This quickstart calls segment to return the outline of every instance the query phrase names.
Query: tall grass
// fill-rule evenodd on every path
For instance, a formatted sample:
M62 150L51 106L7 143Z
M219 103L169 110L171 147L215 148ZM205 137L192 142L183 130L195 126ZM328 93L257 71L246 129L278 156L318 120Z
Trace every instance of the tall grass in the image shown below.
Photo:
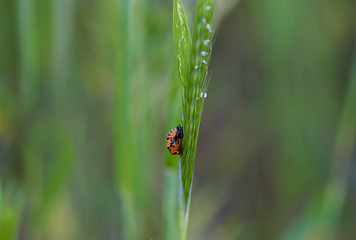
M318 217L323 220L318 222L322 227L322 235L325 239L329 238L332 239L337 237L337 230L336 228L340 223L342 211L345 201L347 191L348 181L351 170L351 163L355 153L356 135L356 55L356 45L354 45L354 52L349 73L349 77L345 94L342 104L341 114L339 120L332 155L331 154L332 159L331 170L324 194L323 199L321 212Z
M356 51L354 51L348 82L346 89L346 93L342 103L342 108L339 120L337 125L335 138L331 156L332 163L328 180L323 191L321 191L320 196L310 203L301 217L292 226L287 233L282 239L309 239L316 235L321 239L336 239L337 234L337 230L341 221L341 216L345 201L352 158L355 153L356 131L355 123L356 121Z
M19 123L30 127L19 130L20 138L20 145L24 176L24 186L26 190L26 209L29 219L28 234L30 238L39 238L47 234L48 229L43 226L52 215L54 202L68 181L73 163L76 157L73 136L77 131L69 132L66 117L70 112L68 106L68 92L72 67L70 63L72 55L71 47L73 32L73 0L57 1L41 4L37 1L26 1L18 0L16 5L18 13L18 39L20 67L19 96L18 109L22 110ZM47 31L45 22L51 22L54 27ZM48 90L49 94L44 98L42 89ZM44 70L43 66L48 67L49 71ZM54 42L48 42L49 38Z
M237 0L217 0L215 26L220 21L220 35L215 48L214 74L219 81L212 81L209 97L213 104L205 122L212 137L200 142L199 125L207 90L208 66L211 48L212 12L208 12L204 4L214 4L210 1L185 1L198 3L195 11L186 8L186 16L180 1L175 1L174 36L179 74L172 78L171 45L171 3L165 1L129 0L89 1L81 0L0 0L0 189L0 239L112 239L187 239L236 239L236 229L241 229L245 237L251 239L299 239L316 237L345 239L354 237L353 192L347 184L354 174L352 168L355 140L355 60L349 82L345 82L355 26L354 4L349 1L296 1L265 0L257 1L242 1L238 8L230 8ZM183 126L182 156L171 156L162 145L164 133L179 124ZM203 180L192 195L193 180L197 185L194 169L198 170L197 162L205 165L198 171ZM204 157L195 162L198 139ZM287 235L281 235L288 226L292 228ZM216 153L222 160L216 161L211 153ZM115 198L112 176L119 199ZM160 198L164 183L163 204ZM220 195L214 198L217 187ZM229 11L227 18L220 17ZM212 175L211 168L218 168Z
M135 151L136 146L134 145L132 120L129 111L129 107L130 101L129 97L130 87L130 66L132 58L132 50L131 46L133 17L133 1L127 0L120 1L119 38L117 66L117 74L115 88L114 130L114 163L115 185L121 201L122 216L123 222L123 231L124 239L137 239L137 232L136 225L137 223L136 216L134 182L135 160L136 160Z
M164 183L163 210L163 229L164 239L176 239L177 233L177 203L178 175L178 165L177 156L173 156L166 150L165 162L165 166L164 173L165 178ZM177 78L172 77L171 86L168 102L168 109L167 130L175 126L180 122L181 110L181 105L180 101L181 93L179 86L179 82Z
M52 71L51 82L49 83L51 91L51 104L55 111L62 113L61 108L67 104L69 104L65 95L69 91L70 87L74 85L70 80L72 68L73 55L72 50L74 22L74 8L75 0L54 0L51 4L51 13L52 27L51 31L52 37ZM68 107L65 111L69 111Z
M27 1L21 0L17 0L18 28L18 42L20 57L19 55L20 63L20 89L21 103L26 110L29 111L34 108L35 103L38 99L39 75L38 37L37 32L38 30L36 22L36 5L34 0Z
M21 207L22 196L20 196L19 192L10 192L15 190L10 188L4 190L0 181L0 239L13 240L18 239L20 225L20 221L22 206Z
M183 134L181 156L179 160L178 189L178 223L179 227L178 231L179 239L186 239L187 233L192 185L196 150L201 117L205 99L207 95L207 81L208 65L211 53L214 4L214 0L198 0L196 4L195 14L192 33L190 34L188 25L183 6L180 0L174 1L174 37L177 61L178 74L182 90L182 120Z

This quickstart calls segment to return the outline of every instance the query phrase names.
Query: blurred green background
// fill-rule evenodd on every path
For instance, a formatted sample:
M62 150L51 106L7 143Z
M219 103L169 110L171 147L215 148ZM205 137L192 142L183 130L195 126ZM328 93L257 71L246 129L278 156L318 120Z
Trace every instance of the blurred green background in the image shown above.
M0 239L128 239L126 230L134 225L135 239L164 239L167 222L164 212L167 205L167 172L176 173L176 158L171 158L165 148L165 135L180 122L171 117L179 112L179 92L175 61L172 27L172 1L154 0L119 1L69 0L0 0ZM352 239L356 234L356 168L355 164L356 106L356 2L352 0L247 0L241 1L217 0L216 35L210 67L211 77L201 125L195 169L188 235L188 239ZM193 2L185 1L186 14L192 19Z

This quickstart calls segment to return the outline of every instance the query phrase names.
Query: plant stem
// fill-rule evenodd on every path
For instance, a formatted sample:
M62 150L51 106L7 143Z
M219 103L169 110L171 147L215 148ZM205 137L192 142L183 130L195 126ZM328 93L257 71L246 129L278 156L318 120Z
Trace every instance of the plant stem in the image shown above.
M180 0L174 0L174 36L179 78L181 83L182 93L182 117L183 137L181 145L181 154L179 162L178 211L178 224L179 226L178 239L186 239L187 233L189 214L195 159L200 123L205 99L207 95L207 71L211 53L212 43L212 30L213 24L214 0L198 0L196 6L194 23L191 40L190 36L188 26L182 4Z
M131 42L133 15L133 9L134 1L130 0L121 0L119 13L120 19L120 23L119 42L117 58L117 74L115 92L114 126L114 171L116 188L120 197L123 212L122 214L123 230L124 239L132 240L137 239L136 212L135 205L134 182L134 175L135 149L132 131L132 123L129 112L129 88L130 78L131 78L129 69L131 62Z

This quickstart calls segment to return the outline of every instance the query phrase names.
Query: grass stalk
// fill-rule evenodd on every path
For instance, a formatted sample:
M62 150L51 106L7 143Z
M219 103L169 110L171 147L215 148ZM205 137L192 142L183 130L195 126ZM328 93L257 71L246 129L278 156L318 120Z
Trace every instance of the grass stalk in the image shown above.
M52 58L52 72L51 93L52 94L51 99L53 106L55 110L63 108L63 103L66 103L67 97L65 97L70 85L70 81L67 80L70 79L71 63L70 65L71 57L71 48L73 32L73 26L74 0L52 0L52 29L53 43L52 49L53 53Z
M18 192L14 192L10 184L10 191L6 191L2 188L0 180L0 239L14 240L19 238L19 229L22 206L22 196Z
M330 176L325 188L320 197L314 201L311 202L307 209L305 214L298 220L282 239L308 239L312 236L319 236L320 239L335 239L340 221L341 216L347 191L347 185L352 157L355 152L354 148L356 141L356 129L355 125L356 119L356 51L354 51L350 74L349 82L345 96L339 122L337 127L337 131L334 145L332 153L332 163Z
M182 125L184 134L182 142L182 152L179 160L178 213L178 239L186 239L187 233L192 185L195 159L200 123L204 104L207 93L207 80L208 64L210 59L212 46L212 34L214 10L214 0L198 0L196 4L195 15L192 33L192 38L191 38L187 22L182 4L180 0L174 0L174 36L177 59L178 71L182 92Z
M164 239L176 239L177 233L176 229L177 223L176 218L177 220L177 200L176 202L177 196L177 184L178 174L176 170L172 168L167 168L166 166L165 173L165 184L164 188L163 209L163 228Z
M356 49L355 47L351 68L348 86L338 126L333 153L333 159L331 170L332 170L329 182L326 188L324 195L323 209L320 217L326 220L324 227L325 233L325 237L331 236L331 239L335 237L336 231L335 227L332 227L338 225L342 213L342 209L347 190L347 185L352 158L355 153L354 147L356 142L356 125L355 127L356 119Z
M137 230L135 212L134 175L134 171L135 149L133 135L132 123L129 112L129 107L130 71L130 67L132 56L131 41L133 18L133 11L134 1L130 0L121 0L119 3L119 14L120 18L119 37L117 61L117 73L115 91L114 126L114 172L116 188L118 192L121 202L123 229L124 239L137 239Z
M174 156L166 152L164 183L163 214L163 229L164 239L176 239L177 233L177 203L178 175L177 166L178 168L177 156ZM179 89L179 82L173 77L171 83L172 84L170 94L168 116L168 130L169 127L178 125L181 113L180 108L180 100L181 92L176 90Z
M1 219L2 211L3 203L2 188L2 184L0 179L0 217Z
M38 76L39 71L38 54L38 50L37 27L35 19L36 12L35 11L35 1L31 0L18 0L17 5L18 13L19 49L20 57L19 55L20 63L20 86L19 90L21 98L20 102L26 110L30 110L34 106L38 96L37 95L39 85Z

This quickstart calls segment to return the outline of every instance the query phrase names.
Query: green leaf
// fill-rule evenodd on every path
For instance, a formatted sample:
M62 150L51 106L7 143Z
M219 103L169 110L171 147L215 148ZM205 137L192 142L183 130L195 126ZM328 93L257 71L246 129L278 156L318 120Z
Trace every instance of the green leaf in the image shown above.
M181 178L183 189L184 203L186 210L189 208L189 202L194 170L196 150L202 112L205 100L207 88L207 78L208 64L211 56L212 40L213 33L212 28L213 24L214 4L214 0L198 0L196 5L194 26L192 36L192 44L189 55L190 60L190 64L188 68L188 75L183 85L182 108L182 124L184 133L184 137L182 141L181 170Z
M181 144L181 155L179 161L178 213L178 224L179 226L178 239L186 239L189 216L189 207L190 203L195 161L196 149L200 124L204 102L206 97L208 64L210 59L212 42L212 33L214 6L214 0L198 0L195 14L195 18L192 36L191 40L187 23L182 4L180 0L174 0L174 37L178 68L178 73L182 89L182 124L184 135Z
M3 202L2 197L2 191L1 180L0 183L0 217L1 219L2 209L2 200Z
M174 17L173 21L174 27L174 41L176 54L177 58L178 74L182 85L184 86L188 77L191 46L192 44L188 26L185 14L181 0L174 0L174 7L173 11Z

